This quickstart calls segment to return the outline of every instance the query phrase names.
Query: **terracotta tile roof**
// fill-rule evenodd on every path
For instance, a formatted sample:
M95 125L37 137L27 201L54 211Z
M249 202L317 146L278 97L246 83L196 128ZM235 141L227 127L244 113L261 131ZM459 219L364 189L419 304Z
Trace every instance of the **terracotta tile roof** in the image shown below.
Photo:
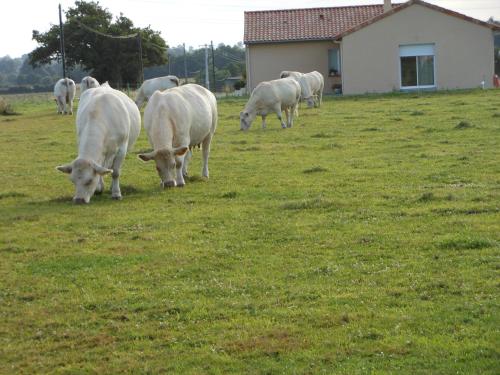
M299 41L306 40L318 40L333 39L338 35L349 30L362 23L383 13L383 5L367 5L363 6L354 6L281 10L257 11L245 12L244 44L258 43Z
M383 5L375 5L317 8L259 11L245 12L244 33L244 44L299 41L330 40L338 39L344 36L357 31L369 25L404 9L414 4L418 4L454 17L499 31L500 27L475 19L453 11L433 5L421 0L410 0L405 3L393 4L393 9L388 12L383 13Z

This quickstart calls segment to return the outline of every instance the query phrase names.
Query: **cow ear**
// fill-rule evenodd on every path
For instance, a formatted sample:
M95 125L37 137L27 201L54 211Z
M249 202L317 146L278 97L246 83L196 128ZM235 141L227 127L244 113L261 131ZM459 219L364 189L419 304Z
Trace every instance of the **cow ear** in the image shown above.
M106 168L99 165L95 163L93 163L92 166L96 173L102 176L113 172L113 170L111 169Z
M66 164L68 165L58 166L57 165L56 169L64 173L70 174L72 171L72 164Z
M189 149L189 148L185 146L180 146L182 147L175 148L173 151L173 153L177 156L181 156L185 154Z
M138 154L138 157L145 162L149 161L154 159L157 153L157 151L153 151L151 152L142 154Z
M175 86L179 86L179 80L176 76L176 78L170 78L171 82L175 84L177 85Z

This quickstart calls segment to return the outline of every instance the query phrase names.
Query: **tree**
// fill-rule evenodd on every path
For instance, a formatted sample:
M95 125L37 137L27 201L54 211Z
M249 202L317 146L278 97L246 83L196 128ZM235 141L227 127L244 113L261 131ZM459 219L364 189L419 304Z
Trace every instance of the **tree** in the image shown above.
M79 65L100 81L109 81L112 85L120 87L126 84L136 85L142 81L141 58L139 51L139 40L142 45L142 59L144 67L165 64L167 60L166 50L167 46L159 32L153 30L149 27L141 29L133 26L133 22L122 14L113 21L113 15L106 9L101 7L98 2L76 1L75 6L66 10L66 21L63 26L64 32L66 63L69 68L73 68ZM29 63L34 67L44 65L56 60L60 60L59 41L59 25L52 25L45 34L33 29L33 39L41 45L29 54Z

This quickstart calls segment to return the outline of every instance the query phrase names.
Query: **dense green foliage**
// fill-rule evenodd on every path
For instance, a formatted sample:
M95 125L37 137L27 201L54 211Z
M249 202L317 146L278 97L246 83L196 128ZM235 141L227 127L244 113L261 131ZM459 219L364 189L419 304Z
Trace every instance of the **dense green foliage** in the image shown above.
M96 2L76 1L75 6L66 11L66 21L64 25L64 34L66 61L69 67L80 65L100 81L107 81L116 86L123 86L127 84L135 85L142 80L142 73L140 59L139 37L142 44L142 59L145 67L163 64L167 61L166 54L167 46L160 33L149 28L142 28L134 27L133 22L122 14L114 20L112 14ZM33 66L47 64L59 58L60 49L59 44L59 25L54 25L46 32L41 34L38 30L33 30L33 39L41 45L29 54L30 62ZM107 37L100 34L116 36L126 36L138 33L138 37L119 39ZM89 29L96 30L97 34Z
M256 121L248 132L239 131L238 114L245 102L241 99L219 100L219 125L212 147L209 182L200 178L200 151L194 153L191 177L183 189L161 190L154 166L137 160L136 153L149 148L144 131L125 163L122 178L123 201L111 201L109 193L93 198L89 206L72 206L73 187L67 177L53 168L77 156L73 116L56 116L53 102L8 98L20 116L0 118L0 228L0 373L38 373L321 374L499 374L498 258L500 247L500 89L468 92L327 98L320 109L301 109L294 128L282 130L277 120L269 116L267 131Z

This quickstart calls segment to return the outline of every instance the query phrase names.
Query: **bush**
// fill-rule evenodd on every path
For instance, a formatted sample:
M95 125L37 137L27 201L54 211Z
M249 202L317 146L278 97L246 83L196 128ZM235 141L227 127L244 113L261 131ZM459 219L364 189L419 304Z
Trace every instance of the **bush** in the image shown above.
M240 80L234 83L234 89L236 90L240 90L240 89L245 87L246 85L246 81L242 80Z
M17 114L13 109L11 105L8 103L2 98L0 98L0 115L13 115Z

